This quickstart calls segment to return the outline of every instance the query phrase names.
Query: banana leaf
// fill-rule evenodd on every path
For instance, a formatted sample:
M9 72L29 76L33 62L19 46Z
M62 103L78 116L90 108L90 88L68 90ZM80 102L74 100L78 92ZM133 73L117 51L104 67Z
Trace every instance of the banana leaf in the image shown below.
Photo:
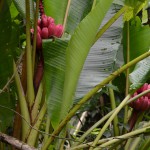
M45 58L45 66L50 59L56 62L56 64L56 65L53 65L54 68L61 69L53 72L52 69L50 73L54 73L54 75L48 75L46 70L50 69L50 68L45 69L45 76L47 76L51 79L47 80L46 79L47 85L50 84L49 88L50 87L55 83L52 81L58 82L58 86L56 90L58 89L57 94L55 94L56 97L58 93L58 97L62 94L61 98L54 101L57 101L59 105L54 104L56 103L51 103L51 105L48 105L48 111L50 107L58 107L57 110L58 115L54 115L53 119L50 120L56 120L52 123L55 129L60 121L67 113L71 107L73 103L75 93L79 77L86 58L90 49L92 45L97 32L102 21L112 2L112 0L107 1L101 0L96 6L81 22L77 27L74 32L74 33L71 37L71 38L67 47L64 51L59 51L58 56L54 59L50 58L50 56ZM45 55L46 57L46 52L48 55L48 49L53 47L53 53L57 52L60 45L60 49L63 49L64 45L65 44L61 44L57 45L57 42L53 42L53 46L51 46L45 43L45 46L43 45ZM50 104L49 99L51 102L51 98L53 94L53 90L49 90L50 94L47 95L48 104ZM59 62L63 63L62 58L65 62L65 68L64 73L65 71L64 81L63 78L63 69L64 64L59 64L61 63ZM59 59L59 55L63 54L61 52L65 52L64 58L60 57L60 59ZM52 80L52 76L57 78L57 80ZM48 113L52 116L52 110ZM56 44L57 46L54 45Z

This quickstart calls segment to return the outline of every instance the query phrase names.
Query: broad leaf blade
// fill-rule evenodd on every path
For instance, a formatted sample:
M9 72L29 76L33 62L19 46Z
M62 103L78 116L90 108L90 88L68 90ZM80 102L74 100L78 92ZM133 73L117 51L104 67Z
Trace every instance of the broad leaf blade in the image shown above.
M150 33L150 29L148 25L146 26L142 26L141 22L139 18L140 17L137 17L131 21L130 25L129 29L130 28L130 57L130 61L134 59L144 53L148 51L150 46L150 39L149 41ZM126 62L126 58L127 42L127 25L126 22L124 28L123 40L124 56ZM134 66L131 68L133 71Z
M91 47L98 29L102 21L112 2L112 0L108 0L107 3L105 0L101 0L91 12L85 17L76 29L70 40L69 45L67 49L66 64L65 84L64 85L63 99L62 112L61 110L62 117L64 117L71 107L72 103L73 103L74 93L75 92L80 73L84 64L86 58Z
M149 79L150 75L150 64L149 66L150 62L150 57L149 57L145 59L136 64L134 71L129 75L130 82L133 84L129 87L131 88L129 89L134 90L139 88L140 87Z
M15 98L14 100L11 96L10 98L10 93L5 93L7 92L3 93L0 95L0 106L1 104L0 109L0 131L5 132L6 132L6 130L7 128L12 126L13 124L12 125L13 121L14 113L8 109L6 109L8 108L13 109L15 108L15 100L14 102ZM7 107L7 108L3 108L6 107Z
M96 85L99 83L116 69L117 66L117 68L120 67L123 63L122 48L120 48L121 43L122 29L122 17L120 17L103 35L91 48L87 57L81 73L80 76L78 83L78 85L75 96L78 99L82 97ZM101 25L102 27L120 8L120 6L118 5L112 5L108 12L107 13ZM115 64L115 68L114 66Z
M71 2L68 16L67 21L66 32L70 33L72 34L74 30L83 18L90 12L92 7L93 1L89 0L71 0Z
M25 19L26 16L26 9L25 0L13 0L14 3L16 7L21 14ZM34 12L33 8L34 8L32 0L30 0L30 17L32 21L34 17Z
M61 105L63 105L62 100L62 96L64 83L65 69L65 62L66 48L68 44L68 40L60 39L62 40L56 39L57 40L53 42L50 40L44 40L43 44L44 60L45 63L44 68L44 73L46 88L46 97L48 105L48 112L50 116L51 120L51 122L54 128L57 127L58 124L60 120L59 119L61 109Z
M10 46L11 42L10 40L12 28L11 30L11 18L8 5L7 4L5 0L1 10L0 11L0 54L1 52L0 59L0 65L1 63L0 68L0 89L3 88L12 72L12 68L11 63L12 65L12 59L10 53Z
M63 22L66 11L68 0L43 0L44 4L44 8L46 15L50 16L54 18L56 23L63 24Z
M12 74L12 61L11 50L12 42L11 37L13 36L12 31L11 17L9 9L9 7L6 1L5 0L0 11L0 54L1 52L0 59L0 104L1 106L5 106L9 108L12 108L15 104L15 99L11 97L10 90L10 85L7 86L7 88L8 92L2 91L1 91L6 84L10 78ZM13 113L9 110L5 108L0 107L0 131L5 132L7 128L11 125L12 125L13 119Z

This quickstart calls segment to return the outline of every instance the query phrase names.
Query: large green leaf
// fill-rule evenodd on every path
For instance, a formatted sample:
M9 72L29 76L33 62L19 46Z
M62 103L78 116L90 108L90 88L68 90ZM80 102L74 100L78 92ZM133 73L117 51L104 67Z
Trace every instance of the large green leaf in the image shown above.
M71 3L68 16L67 21L66 32L71 33L73 33L74 30L83 18L90 12L92 7L93 1L89 0L72 0Z
M130 38L130 60L132 60L144 53L148 51L150 46L150 39L149 41L150 33L150 29L148 25L146 26L142 26L141 22L139 18L140 17L135 17L137 18L132 19L130 23L129 29L130 35L129 34ZM125 61L126 59L127 42L127 23L125 23L124 27L123 40L124 55ZM134 68L133 66L132 69Z
M23 17L25 18L26 14L26 9L25 0L13 0L14 3L16 7ZM33 8L34 8L32 0L30 0L30 17L32 21L34 17L34 12Z
M78 82L78 88L77 86L75 97L78 99L82 97L96 85L99 83L112 73L115 69L119 67L124 63L123 61L122 48L121 44L122 30L122 17L120 17L103 35L91 48L87 57ZM115 13L120 9L120 5L115 5L113 4L107 13L101 25L102 26L107 22L108 22L110 18L114 16ZM124 89L124 85L123 84L119 84L119 89ZM120 79L118 79L118 84L120 81ZM121 88L120 85L122 86Z
M122 5L123 7L125 0L114 0L113 3L115 4Z
M0 106L1 104L0 109L0 131L2 132L6 132L6 129L11 126L12 128L13 122L14 117L13 119L14 116L14 113L8 109L6 109L8 108L13 109L15 108L15 103L14 99L15 101L14 97L12 97L11 98L10 93L4 92L6 93L2 93L0 96ZM7 107L7 108L3 108L6 107Z
M67 6L68 0L43 0L44 4L44 8L46 15L50 16L54 18L56 23L63 24L64 17L66 12L66 8Z
M44 73L46 89L46 96L48 107L48 112L50 116L51 120L51 122L54 128L57 127L58 124L60 120L59 121L60 112L61 114L60 110L62 103L62 96L64 83L65 69L65 62L66 48L68 44L68 40L64 39L58 40L60 39L55 39L57 40L53 42L50 40L44 40L43 44L44 60Z
M11 96L9 92L10 90L10 85L7 86L7 92L3 91L1 91L6 84L7 82L10 78L12 74L12 61L11 50L12 42L11 37L13 36L12 31L11 17L9 9L9 7L6 1L4 1L2 8L0 11L0 54L1 52L0 59L0 105L5 106L9 107L7 108L11 108L15 105L14 100L15 99L11 99ZM8 127L12 124L13 118L13 113L9 110L5 108L5 109L0 107L0 130L3 132L5 132ZM16 40L15 42L17 43Z
M10 6L10 11L12 19L13 18L15 18L19 13L15 6L13 2L12 2Z
M12 70L12 65L11 67L12 61L11 63L12 59L10 53L10 45L11 41L10 40L12 28L11 30L11 18L9 8L5 0L1 10L0 11L0 54L1 52L0 59L0 89L3 88L3 87L6 83L8 79L11 74Z
M98 29L102 21L112 2L112 0L104 1L106 0L101 0L91 12L84 18L76 29L70 40L69 45L67 49L66 61L65 80L64 86L63 97L62 103L63 103L61 111L61 117L64 117L71 107L73 102L75 92L80 73L84 64L85 60L92 45Z
M129 75L130 81L132 83L130 87L131 90L133 90L137 89L141 86L149 79L150 75L150 64L149 66L150 62L150 57L149 57L145 59L136 64L134 71Z
M135 7L141 4L142 3L143 3L148 0L125 0L125 4L132 7Z

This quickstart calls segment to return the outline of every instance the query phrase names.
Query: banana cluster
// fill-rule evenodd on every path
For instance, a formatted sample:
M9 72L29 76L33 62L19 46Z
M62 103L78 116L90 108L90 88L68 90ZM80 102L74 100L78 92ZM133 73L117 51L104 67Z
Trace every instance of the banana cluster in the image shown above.
M64 30L62 25L61 24L57 24L56 26L54 19L52 17L46 16L44 13L41 17L41 19L38 19L37 34L36 41L36 45L37 49L41 49L42 47L42 39L48 39L54 37L60 38L62 36L63 30ZM34 33L34 29L31 29L31 34L33 35Z

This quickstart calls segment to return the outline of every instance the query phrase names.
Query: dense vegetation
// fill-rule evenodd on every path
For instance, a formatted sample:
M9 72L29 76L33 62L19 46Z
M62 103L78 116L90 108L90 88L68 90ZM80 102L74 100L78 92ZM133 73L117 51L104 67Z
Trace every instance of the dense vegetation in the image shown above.
M149 0L75 0L0 0L0 7L0 91L0 150L19 148L17 149L28 149L55 150L67 149L71 150L84 149L96 150L103 149L148 150L150 143L149 135L150 127L149 117L150 101L150 68L149 64L150 60L150 53L149 49L150 45L150 13Z

